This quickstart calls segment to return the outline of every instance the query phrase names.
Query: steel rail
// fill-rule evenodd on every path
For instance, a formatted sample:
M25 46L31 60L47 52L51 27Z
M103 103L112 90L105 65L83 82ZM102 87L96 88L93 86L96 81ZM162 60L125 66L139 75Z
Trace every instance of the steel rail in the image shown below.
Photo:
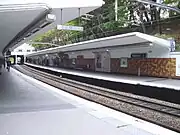
M96 87L82 83L67 79L63 78L50 74L25 66L22 67L22 68L27 71L32 73L36 76L40 76L43 78L45 78L60 84L63 84L68 86L74 88L90 93L104 97L108 99L111 99L116 101L121 102L132 105L138 107L144 108L152 111L160 113L164 115L169 115L179 119L180 117L180 108L176 107L172 107L168 105L163 104L145 100L132 97L125 95L119 94L118 91L97 87ZM155 123L170 129L175 131L180 132L180 131L179 127L178 129L171 127L168 126L161 123L157 123L152 120L151 122ZM52 85L51 83L48 84ZM124 112L127 113L129 112ZM67 91L66 89L65 91ZM132 115L131 113L130 115Z

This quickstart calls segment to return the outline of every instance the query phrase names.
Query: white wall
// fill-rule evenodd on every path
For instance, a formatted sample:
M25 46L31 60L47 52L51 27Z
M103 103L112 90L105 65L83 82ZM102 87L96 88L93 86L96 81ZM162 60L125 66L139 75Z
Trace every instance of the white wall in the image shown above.
M148 58L168 58L169 56L169 50L165 48L154 46L142 47L138 46L140 47L131 47L121 48L117 48L111 49L109 50L111 54L111 58L117 58L126 57L130 58L132 53L146 53L148 54Z
M90 58L94 58L94 55L92 50L86 50L82 51L78 51L65 53L69 55L69 58L77 58L78 55L82 55L85 56L83 57L87 59Z
M180 52L171 52L170 55L171 58L176 58L176 76L180 76Z
M131 53L146 53L148 54L148 58L169 58L170 56L170 54L168 48L163 48L159 46L157 46L153 45L155 46L150 46L144 47L140 46L134 47L135 46L131 47L127 47L121 48L123 47L108 48L98 49L88 50L80 51L70 52L66 53L68 54L70 58L77 58L78 55L83 55L85 59L86 58L94 58L94 53L92 52L108 51L110 52L111 58L117 58L126 57L130 58L131 57Z
M175 58L180 57L180 52L171 52L170 55L171 58Z
M25 43L25 44L22 45L14 49L11 53L13 55L24 55L32 53L35 49L34 47L30 46L30 45ZM27 52L27 50L30 50L30 52ZM21 52L18 50L22 50L22 52Z

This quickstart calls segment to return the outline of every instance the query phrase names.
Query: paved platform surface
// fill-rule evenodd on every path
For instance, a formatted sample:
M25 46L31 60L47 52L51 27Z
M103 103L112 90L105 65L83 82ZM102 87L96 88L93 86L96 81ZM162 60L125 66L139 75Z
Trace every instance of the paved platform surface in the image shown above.
M46 69L63 73L69 74L91 78L106 80L110 80L115 82L119 82L131 84L138 84L147 86L151 86L163 88L167 88L171 89L180 90L180 80L176 79L161 78L153 77L135 76L126 75L122 75L118 74L118 75L103 73L96 72L96 73L91 72L74 70L66 69L51 67L37 65L33 64L25 63L25 64L37 67Z
M130 123L126 122L107 116L101 114L94 110L85 107L82 102L77 104L74 100L58 94L50 90L50 86L44 84L36 83L27 77L23 77L23 75L17 71L12 68L10 73L3 71L2 75L0 75L0 135L150 135L154 134L139 128ZM60 90L57 91L61 92Z

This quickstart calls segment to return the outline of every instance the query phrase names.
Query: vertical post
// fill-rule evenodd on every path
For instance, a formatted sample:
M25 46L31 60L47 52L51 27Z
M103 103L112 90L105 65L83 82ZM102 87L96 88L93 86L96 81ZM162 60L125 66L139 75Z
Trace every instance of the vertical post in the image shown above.
M141 70L140 72L140 67L138 67L138 76L142 75L140 74Z
M78 8L78 12L79 22L79 26L81 25L81 21L80 14L81 16L80 9L81 8Z
M118 19L118 15L117 17L118 11L118 0L115 0L115 21L119 20Z
M63 12L62 14L63 9L61 9L61 18L60 22L61 20L60 24L61 22L61 26L63 22L62 21L63 17L62 19L63 14Z
M80 27L81 25L81 21L80 14L81 16L80 8L78 8L78 10L79 22L78 21L79 25ZM76 38L77 37L78 42L80 42L80 38L77 34Z
M14 64L17 64L17 55L15 55Z

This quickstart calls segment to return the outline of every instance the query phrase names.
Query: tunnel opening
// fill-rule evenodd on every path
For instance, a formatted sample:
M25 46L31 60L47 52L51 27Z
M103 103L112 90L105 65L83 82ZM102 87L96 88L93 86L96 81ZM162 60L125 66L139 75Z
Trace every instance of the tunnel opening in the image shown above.
M15 55L10 55L12 56L6 57L6 59L10 59L11 63L11 65L15 65L16 57Z
M21 65L24 64L24 56L22 55L17 55L17 64Z

